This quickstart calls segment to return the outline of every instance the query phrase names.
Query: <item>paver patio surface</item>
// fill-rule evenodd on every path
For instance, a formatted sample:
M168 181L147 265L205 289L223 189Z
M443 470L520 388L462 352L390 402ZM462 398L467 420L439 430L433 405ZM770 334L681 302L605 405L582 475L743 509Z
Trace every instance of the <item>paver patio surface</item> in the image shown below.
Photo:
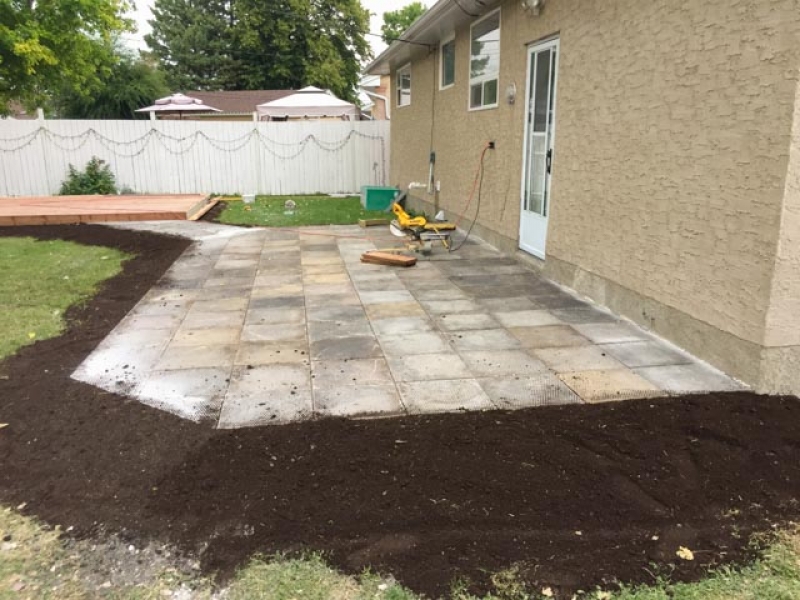
M127 223L119 226L182 235L196 240L159 282L80 366L72 377L194 420L211 419L219 428L238 428L323 416L362 417L609 401L678 393L741 389L737 382L632 324L580 300L540 276L537 271L475 239L453 254L440 249L411 268L403 269L360 263L360 255L368 249L397 247L399 242L384 229L343 226L293 230L243 229L205 223Z

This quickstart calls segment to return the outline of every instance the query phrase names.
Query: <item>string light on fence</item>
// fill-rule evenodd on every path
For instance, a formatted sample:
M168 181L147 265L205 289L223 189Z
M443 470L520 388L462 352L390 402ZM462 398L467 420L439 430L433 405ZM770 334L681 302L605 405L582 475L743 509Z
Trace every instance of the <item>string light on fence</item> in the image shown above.
M332 153L341 151L355 138L380 142L381 164L381 180L385 179L385 136L367 134L353 129L344 138L334 141L322 140L312 133L297 142L280 142L269 138L256 127L244 135L230 139L216 139L201 131L196 131L189 135L179 137L152 128L142 135L131 140L116 140L101 133L93 128L89 128L78 134L63 134L52 131L44 127L40 127L30 133L20 136L8 138L0 138L0 152L7 154L19 152L29 147L41 137L64 152L74 152L83 148L90 139L94 139L114 156L124 158L134 158L142 155L155 138L169 154L180 156L193 150L200 139L218 151L230 154L235 154L245 149L254 139L273 157L283 161L293 160L301 156L312 143L322 151ZM286 149L295 146L295 151L284 153L279 152L278 148Z

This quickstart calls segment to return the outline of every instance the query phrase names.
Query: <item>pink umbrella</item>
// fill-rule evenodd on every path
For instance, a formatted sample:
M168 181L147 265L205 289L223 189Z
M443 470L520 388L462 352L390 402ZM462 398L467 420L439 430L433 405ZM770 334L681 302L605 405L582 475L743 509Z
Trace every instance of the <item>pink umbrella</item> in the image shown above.
M144 112L168 114L178 114L180 119L185 112L223 112L218 109L205 104L199 99L187 96L181 93L178 93L156 100L153 105L136 110L135 112Z

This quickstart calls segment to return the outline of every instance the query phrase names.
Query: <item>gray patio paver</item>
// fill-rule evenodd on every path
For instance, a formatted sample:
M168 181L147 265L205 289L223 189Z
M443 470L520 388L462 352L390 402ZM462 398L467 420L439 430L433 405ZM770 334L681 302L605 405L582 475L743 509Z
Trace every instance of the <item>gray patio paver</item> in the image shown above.
M595 346L575 346L577 347L535 349L531 351L556 373L619 369L625 366Z
M224 345L237 344L240 336L241 330L236 327L192 328L185 327L181 327L177 331L169 343L170 347L179 346L218 345Z
M240 332L237 332L240 336L241 341L254 342L304 341L308 335L305 326L300 323L283 323L279 324L245 325Z
M212 419L221 429L279 423L320 415L366 417L411 413L509 408L642 398L669 393L738 389L739 384L624 320L570 295L535 272L474 238L456 253L435 252L411 269L397 269L359 262L364 250L398 245L386 230L365 232L357 227L316 227L297 231L231 228L212 223L127 223L119 227L184 235L196 241L75 372L73 377L114 392L130 394L148 405L194 420Z
M528 327L557 325L563 323L550 312L546 310L522 310L520 311L495 312L493 316L504 326L508 328L515 327Z
M426 413L489 410L496 408L476 379L462 379L460 380L441 380L404 382L398 384L402 401L409 413Z
M230 369L213 367L183 370L161 371L153 371L135 388L134 393L146 404L178 414L185 418L196 421L203 419L214 419L218 418L222 400L229 383Z
M488 329L486 330L474 330L454 332L449 334L449 338L451 342L457 350L462 351L493 350L510 350L520 348L522 344L505 329Z
M311 355L314 360L375 358L381 357L382 353L377 340L374 336L349 336L340 338L319 340L311 343Z
M571 404L578 404L582 402L581 398L553 374L549 373L527 377L482 378L478 380L490 400L501 409L515 409L539 406Z
M689 393L711 391L729 391L740 390L744 387L717 370L700 363L694 363L686 365L676 365L648 367L634 369L635 373L641 376L667 392L676 393Z
M224 367L232 366L237 350L236 344L193 345L187 346L170 344L165 350L155 365L155 370L173 370Z
M369 321L366 317L362 318L336 321L309 321L308 326L308 337L310 342L313 343L321 340L325 340L356 336L371 336L373 332Z
M625 322L612 323L577 324L573 326L580 334L597 344L611 344L647 340L648 336L641 330L630 324Z
M308 363L309 357L308 344L304 341L262 342L248 342L240 343L234 361L236 365L269 365L291 363Z
M391 318L379 319L372 322L373 329L378 336L386 336L417 333L433 330L433 324L428 318L422 317L393 317Z
M235 327L240 326L245 316L246 310L240 310L220 311L196 310L192 307L187 314L181 325L184 328L193 328L197 329L208 328L214 328Z
M450 352L451 348L449 344L441 333L430 331L424 332L400 334L399 335L377 336L385 356L421 355L426 354L437 354Z
M245 327L253 325L274 324L278 325L295 323L304 324L306 312L301 308L284 308L280 309L270 308L265 308L257 309L251 308L246 314L244 325Z
M442 315L438 316L436 320L437 325L443 330L453 332L457 331L480 330L498 328L500 325L496 319L490 315L485 313L458 313L460 314Z
M294 393L285 391L265 390L265 391L244 395L229 394L225 396L217 426L221 429L231 429L292 422L306 419L313 416L313 407L312 394L310 390L295 390Z
M348 386L386 384L393 384L393 380L387 364L385 358L377 358L373 359L356 359L316 360L312 361L312 380L315 388L323 389L329 386Z
M492 351L483 351L461 352L461 356L470 371L477 377L499 377L504 376L509 378L520 377L527 377L549 373L549 369L544 363L522 350L494 350Z
M396 381L417 381L465 379L472 377L470 370L460 356L453 352L435 354L391 356L387 357L387 362Z
M666 344L654 341L638 341L634 342L606 344L602 346L603 350L624 364L629 367L644 367L689 364L693 361L689 355L670 348Z
M509 332L520 341L523 346L530 349L537 348L551 348L590 345L591 343L588 339L578 334L576 330L569 326L565 325L556 325L554 326L532 327L515 327L509 328Z
M590 403L625 400L632 398L640 398L660 395L664 395L660 389L642 377L627 369L619 369L560 373L559 378L585 401Z
M431 314L440 315L445 314L472 313L481 312L481 306L472 300L462 300L431 301L422 301L421 303L426 310Z
M212 300L195 300L191 309L199 312L236 311L247 310L250 300L248 297L235 297Z
M363 307L359 305L340 305L325 303L318 306L311 306L307 307L307 316L310 321L345 321L355 319L364 319L366 314Z
M375 320L387 318L404 317L427 317L426 313L420 304L416 302L398 302L396 303L389 303L369 304L365 305L365 310L368 318Z
M385 291L372 291L358 292L363 304L402 303L416 302L414 296L408 291L404 289L400 291L395 290Z
M394 384L373 384L369 383L355 386L329 386L319 390L315 390L314 397L315 412L324 415L347 417L400 415L404 412L398 391Z

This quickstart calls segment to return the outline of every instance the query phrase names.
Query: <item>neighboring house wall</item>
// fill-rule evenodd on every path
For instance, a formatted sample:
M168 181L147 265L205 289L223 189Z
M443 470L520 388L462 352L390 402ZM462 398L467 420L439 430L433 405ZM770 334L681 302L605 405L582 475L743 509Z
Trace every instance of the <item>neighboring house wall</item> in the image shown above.
M550 222L544 273L663 335L727 371L764 390L800 391L800 147L797 122L792 137L800 62L800 15L796 0L763 2L715 0L676 3L669 0L550 0L537 18L526 13L518 0L502 2L498 108L468 112L469 25L456 31L456 85L443 91L433 90L438 52L412 62L412 105L393 109L391 181L401 186L427 179L429 150L436 151L436 176L443 189L437 197L414 191L419 201L452 214L463 212L479 154L486 140L496 140L497 149L488 153L477 233L508 251L517 248L527 52L526 44L557 34L561 43ZM515 82L518 100L511 106L505 100L505 89Z
M386 120L390 119L392 106L387 107L385 99L393 103L392 93L391 78L389 75L380 76L379 85L371 86L362 86L361 89L368 94L373 105L370 111L370 117L374 120Z

